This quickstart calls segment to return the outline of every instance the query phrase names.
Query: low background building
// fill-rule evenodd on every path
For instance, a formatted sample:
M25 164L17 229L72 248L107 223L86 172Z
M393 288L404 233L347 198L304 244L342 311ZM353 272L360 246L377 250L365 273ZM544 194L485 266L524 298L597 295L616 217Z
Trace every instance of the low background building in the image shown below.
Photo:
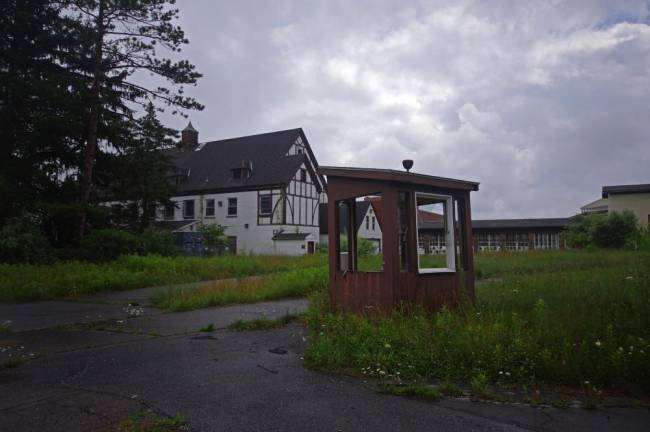
M602 187L602 197L595 201L581 207L581 214L608 214L612 212L616 212L620 213L626 210L631 211L636 216L640 226L647 228L650 227L650 184L635 184L631 185L615 185Z

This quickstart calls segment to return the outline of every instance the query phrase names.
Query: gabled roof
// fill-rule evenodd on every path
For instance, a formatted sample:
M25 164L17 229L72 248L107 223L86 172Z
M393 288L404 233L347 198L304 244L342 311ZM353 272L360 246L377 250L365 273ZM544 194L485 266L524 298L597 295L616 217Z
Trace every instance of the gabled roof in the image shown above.
M361 227L364 221L365 216L367 213L372 201L364 200L355 202L356 230L358 231ZM328 234L328 222L327 203L321 203L319 206L319 234L325 235ZM339 223L343 226L347 226L348 220L346 212L341 208ZM381 221L377 218L377 222L381 228ZM378 216L376 211L374 215ZM374 210L374 203L373 208Z
M286 155L298 137L302 137L311 158L316 163L313 155L301 128L293 129L202 143L192 150L169 149L164 151L179 172L187 173L177 187L177 194L184 194L244 190L253 190L265 187L281 187L287 184L302 164L306 164L314 177L316 167L311 167L305 155ZM250 178L233 179L232 169L242 166L242 160L253 164Z
M611 194L623 194L646 193L650 193L650 184L635 184L631 185L624 185L602 186L602 198L607 198Z

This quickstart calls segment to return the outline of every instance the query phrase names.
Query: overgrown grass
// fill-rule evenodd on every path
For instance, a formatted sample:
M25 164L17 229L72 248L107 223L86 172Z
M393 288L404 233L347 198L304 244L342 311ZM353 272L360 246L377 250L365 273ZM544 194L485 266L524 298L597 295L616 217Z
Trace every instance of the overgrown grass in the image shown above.
M219 281L210 286L191 289L176 288L172 287L159 289L151 299L156 307L173 311L181 311L240 303L249 303L274 299L305 296L312 292L326 289L328 281L328 271L326 267L317 267L292 270L277 273L267 276L229 281Z
M248 321L238 320L229 325L227 329L234 331L246 331L269 330L283 327L293 322L300 320L304 316L299 314L292 314L288 313L279 318L271 319L264 317Z
M73 296L112 290L125 290L151 286L183 283L215 279L230 278L266 274L323 265L324 257L316 255L308 255L301 257L273 256L234 256L230 255L209 258L189 257L135 256L124 256L112 262L103 264L95 264L83 262L68 262L51 265L18 265L0 264L0 302L30 301Z
M381 383L378 388L381 393L410 397L429 400L437 400L442 396L441 392L435 387L423 384L414 384L402 385L387 383Z
M478 255L479 267L485 275L502 277L504 281L481 284L477 290L477 304L453 311L443 310L435 314L397 312L384 320L329 312L324 292L315 296L308 314L312 338L306 357L311 365L329 370L352 369L362 374L403 382L417 382L455 380L470 384L475 392L485 391L488 384L518 385L565 385L591 392L615 390L634 395L650 395L650 286L650 254L612 251L584 252L561 251L484 255Z
M117 428L117 432L178 432L188 430L184 419L180 416L169 417L161 416L149 411L142 410L133 414L119 424Z

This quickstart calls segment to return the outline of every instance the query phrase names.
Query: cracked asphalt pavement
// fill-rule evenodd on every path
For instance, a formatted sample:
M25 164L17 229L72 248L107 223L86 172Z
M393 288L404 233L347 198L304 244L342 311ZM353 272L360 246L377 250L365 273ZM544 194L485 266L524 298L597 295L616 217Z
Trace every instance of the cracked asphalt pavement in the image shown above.
M31 360L15 368L0 370L0 429L10 431L113 431L118 421L144 407L163 415L183 415L192 431L568 431L574 432L624 430L628 432L650 430L650 410L630 408L614 408L594 410L539 408L517 405L499 405L452 399L435 402L427 402L376 393L359 379L321 374L304 367L302 358L306 345L306 329L297 324L270 331L230 332L224 328L236 319L252 319L260 316L277 317L289 312L300 312L306 308L305 300L287 300L169 314L146 308L143 317L127 320L120 331L102 331L73 324L107 319L124 320L123 307L117 304L46 302L23 305L0 305L0 320L12 319L14 332L0 336L0 347L23 347L21 353L35 353ZM219 330L210 333L198 332L199 328L212 322Z

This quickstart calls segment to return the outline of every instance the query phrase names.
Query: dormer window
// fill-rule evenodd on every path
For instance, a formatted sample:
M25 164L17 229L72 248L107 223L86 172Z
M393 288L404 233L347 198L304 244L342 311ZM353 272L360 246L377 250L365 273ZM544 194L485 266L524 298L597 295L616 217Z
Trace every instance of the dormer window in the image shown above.
M307 173L306 169L300 169L300 181L302 182L306 182L307 180Z
M252 170L253 166L251 161L241 161L240 165L232 169L232 173L233 179L249 179L252 175Z

